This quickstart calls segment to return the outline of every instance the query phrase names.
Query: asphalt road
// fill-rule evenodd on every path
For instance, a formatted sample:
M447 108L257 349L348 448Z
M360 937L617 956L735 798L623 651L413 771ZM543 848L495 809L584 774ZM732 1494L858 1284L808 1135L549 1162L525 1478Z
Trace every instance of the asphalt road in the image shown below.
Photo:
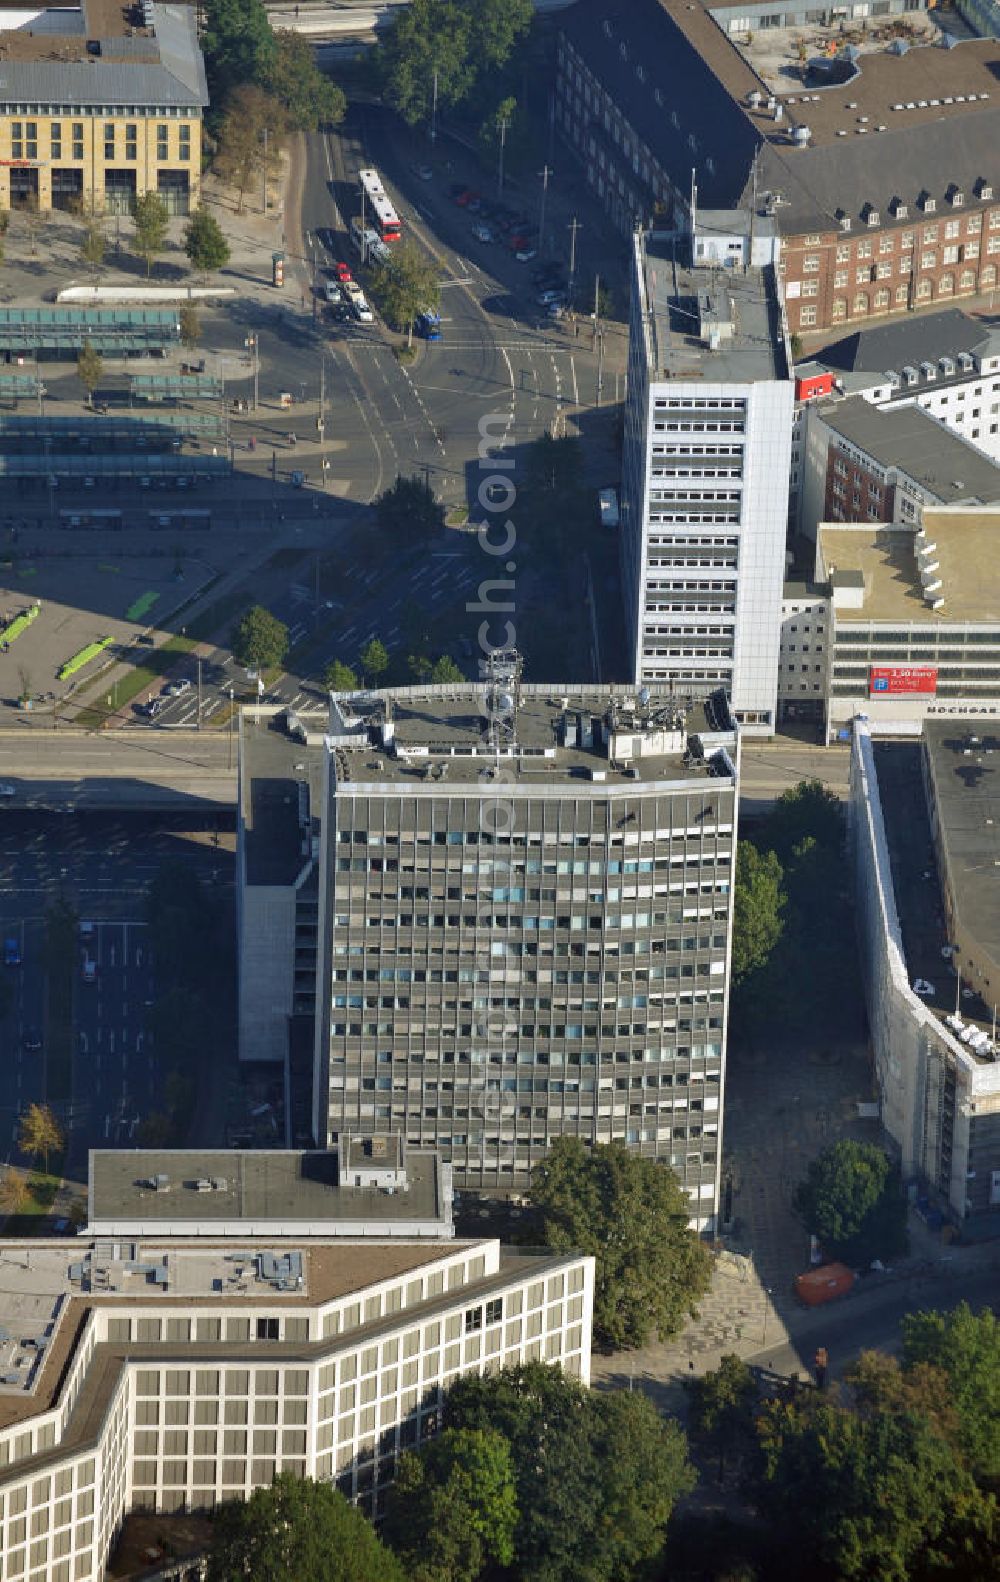
M92 934L80 941L80 967L75 998L72 1125L77 1152L81 1152L82 1137L101 1140L108 1146L133 1141L140 1120L155 1107L158 1075L150 1019L155 1000L154 960L143 921L126 922L94 922ZM97 965L94 982L85 981L82 968L85 958Z

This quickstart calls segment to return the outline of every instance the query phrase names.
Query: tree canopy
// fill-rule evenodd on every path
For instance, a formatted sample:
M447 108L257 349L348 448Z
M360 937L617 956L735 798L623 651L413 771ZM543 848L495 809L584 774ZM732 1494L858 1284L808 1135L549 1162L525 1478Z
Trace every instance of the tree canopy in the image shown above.
M330 692L351 692L359 689L358 677L353 669L338 659L333 659L326 667L323 674L323 685Z
M904 1368L908 1374L923 1365L939 1369L947 1376L951 1401L958 1418L957 1441L976 1477L994 1480L1000 1478L1000 1319L988 1308L976 1314L964 1301L949 1313L922 1311L905 1316L902 1323Z
M378 1537L368 1519L331 1485L282 1474L269 1486L256 1490L247 1501L223 1505L214 1512L207 1582L304 1582L404 1582L405 1574L399 1561Z
M806 1228L820 1239L825 1251L853 1263L868 1263L875 1258L891 1258L906 1250L907 1242L905 1201L898 1172L882 1149L873 1144L843 1139L829 1147L809 1165L805 1180L798 1185L792 1205Z
M94 390L99 386L103 377L104 367L103 360L90 340L85 340L78 356L77 365L77 376L87 392L88 402L92 407Z
M61 1151L65 1141L64 1134L49 1105L32 1103L21 1117L18 1135L18 1146L23 1152L43 1161L47 1174L50 1155Z
M275 34L277 47L264 82L269 93L287 108L290 124L296 130L313 131L318 128L338 124L343 118L346 108L344 92L317 68L314 45L300 34L280 28Z
M783 931L783 916L786 900L782 887L782 867L774 851L761 853L751 842L740 840L737 851L736 880L733 904L732 963L731 969L734 988L740 986L755 972L761 972L767 965Z
M245 666L259 671L276 667L282 663L288 651L289 637L287 626L262 606L256 605L247 609L234 626L231 633L230 644L234 657Z
M205 0L206 27L201 39L212 105L228 111L231 96L247 87L263 90L284 108L288 124L304 132L341 120L346 106L343 94L318 68L310 42L287 29L272 30L263 0ZM278 123L270 129L277 135Z
M644 1395L617 1391L591 1392L556 1368L532 1363L480 1377L469 1375L456 1381L445 1401L445 1428L491 1431L507 1441L514 1470L518 1514L511 1571L521 1582L608 1582L629 1577L659 1552L673 1505L694 1485L683 1433L674 1420L664 1418Z
M359 655L359 662L367 684L377 686L389 665L389 654L383 642L377 637L372 637L362 649Z
M191 215L184 229L184 250L194 269L204 272L220 269L229 261L230 251L228 243L216 218L204 206L198 206Z
M789 863L796 849L803 840L810 839L822 846L838 849L844 838L844 810L840 799L816 778L797 783L779 796L766 820L760 837L761 845L774 851L783 866Z
M565 1135L557 1138L533 1175L530 1198L542 1221L544 1243L558 1250L576 1248L595 1257L594 1336L600 1343L613 1348L642 1346L652 1333L665 1340L678 1332L708 1287L710 1272L709 1254L689 1226L692 1211L690 1201L670 1168L639 1156L619 1142L586 1148L580 1139Z
M169 215L165 200L158 191L150 190L135 199L132 211L133 218L135 251L145 261L147 278L150 274L153 261L164 249L169 226Z
M403 243L394 246L387 261L377 267L375 287L383 316L395 328L407 331L410 344L414 323L421 313L437 311L440 301L439 268L414 246Z
M722 1357L718 1368L692 1380L689 1387L691 1400L690 1418L692 1433L718 1455L719 1480L723 1477L726 1451L744 1452L754 1443L754 1427L758 1393L757 1386L748 1366L736 1354L727 1354Z
M418 476L406 476L399 474L392 485L376 499L376 518L379 528L388 533L411 538L429 537L441 530L444 524L445 512L428 483Z
M379 42L378 61L383 97L411 126L430 119L434 97L434 80L436 75L438 109L453 107L473 97L482 83L507 63L517 42L529 31L533 16L532 0L413 0Z
M518 1513L511 1447L503 1435L491 1429L448 1428L420 1452L402 1456L388 1505L383 1535L403 1561L412 1582L475 1582L490 1563L509 1567L514 1557L514 1536Z
M911 1582L922 1554L950 1530L957 1510L979 1503L975 1485L947 1442L935 1432L924 1416L910 1411L862 1415L811 1399L792 1405L771 1403L764 1408L759 1427L766 1471L755 1497L759 1511L783 1534L789 1549L810 1555L818 1567L814 1575L859 1582Z

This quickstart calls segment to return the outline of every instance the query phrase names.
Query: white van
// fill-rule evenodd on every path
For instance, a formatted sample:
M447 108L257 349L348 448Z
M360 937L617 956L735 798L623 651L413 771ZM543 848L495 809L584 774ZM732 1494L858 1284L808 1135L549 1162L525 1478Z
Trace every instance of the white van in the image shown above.
M611 488L599 490L599 503L601 522L603 526L611 530L615 530L619 527L620 519L617 492Z

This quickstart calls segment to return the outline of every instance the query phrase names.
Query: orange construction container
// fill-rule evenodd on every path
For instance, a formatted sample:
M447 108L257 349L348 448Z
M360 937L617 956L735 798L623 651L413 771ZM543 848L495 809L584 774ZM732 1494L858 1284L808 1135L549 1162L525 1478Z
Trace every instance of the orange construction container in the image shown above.
M842 1296L852 1289L855 1282L855 1276L852 1270L842 1263L830 1263L811 1270L797 1277L794 1283L796 1294L807 1306L818 1306Z

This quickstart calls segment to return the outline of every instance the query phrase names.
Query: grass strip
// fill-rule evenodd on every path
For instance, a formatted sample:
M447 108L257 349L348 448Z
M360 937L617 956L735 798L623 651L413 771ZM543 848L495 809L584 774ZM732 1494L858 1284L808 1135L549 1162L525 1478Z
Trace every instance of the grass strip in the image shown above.
M112 642L114 638L110 635L106 635L93 641L80 650L62 665L57 673L57 679L65 680L71 677L105 650Z
M152 590L144 593L131 604L126 611L126 619L130 621L137 621L147 614L160 597L159 592Z
M83 729L100 729L115 712L133 701L139 694L156 688L173 668L180 657L192 651L197 645L195 638L176 634L154 651L145 651L142 663L137 665L117 683L114 692L116 703L113 710L105 704L93 704L81 710L71 722Z

